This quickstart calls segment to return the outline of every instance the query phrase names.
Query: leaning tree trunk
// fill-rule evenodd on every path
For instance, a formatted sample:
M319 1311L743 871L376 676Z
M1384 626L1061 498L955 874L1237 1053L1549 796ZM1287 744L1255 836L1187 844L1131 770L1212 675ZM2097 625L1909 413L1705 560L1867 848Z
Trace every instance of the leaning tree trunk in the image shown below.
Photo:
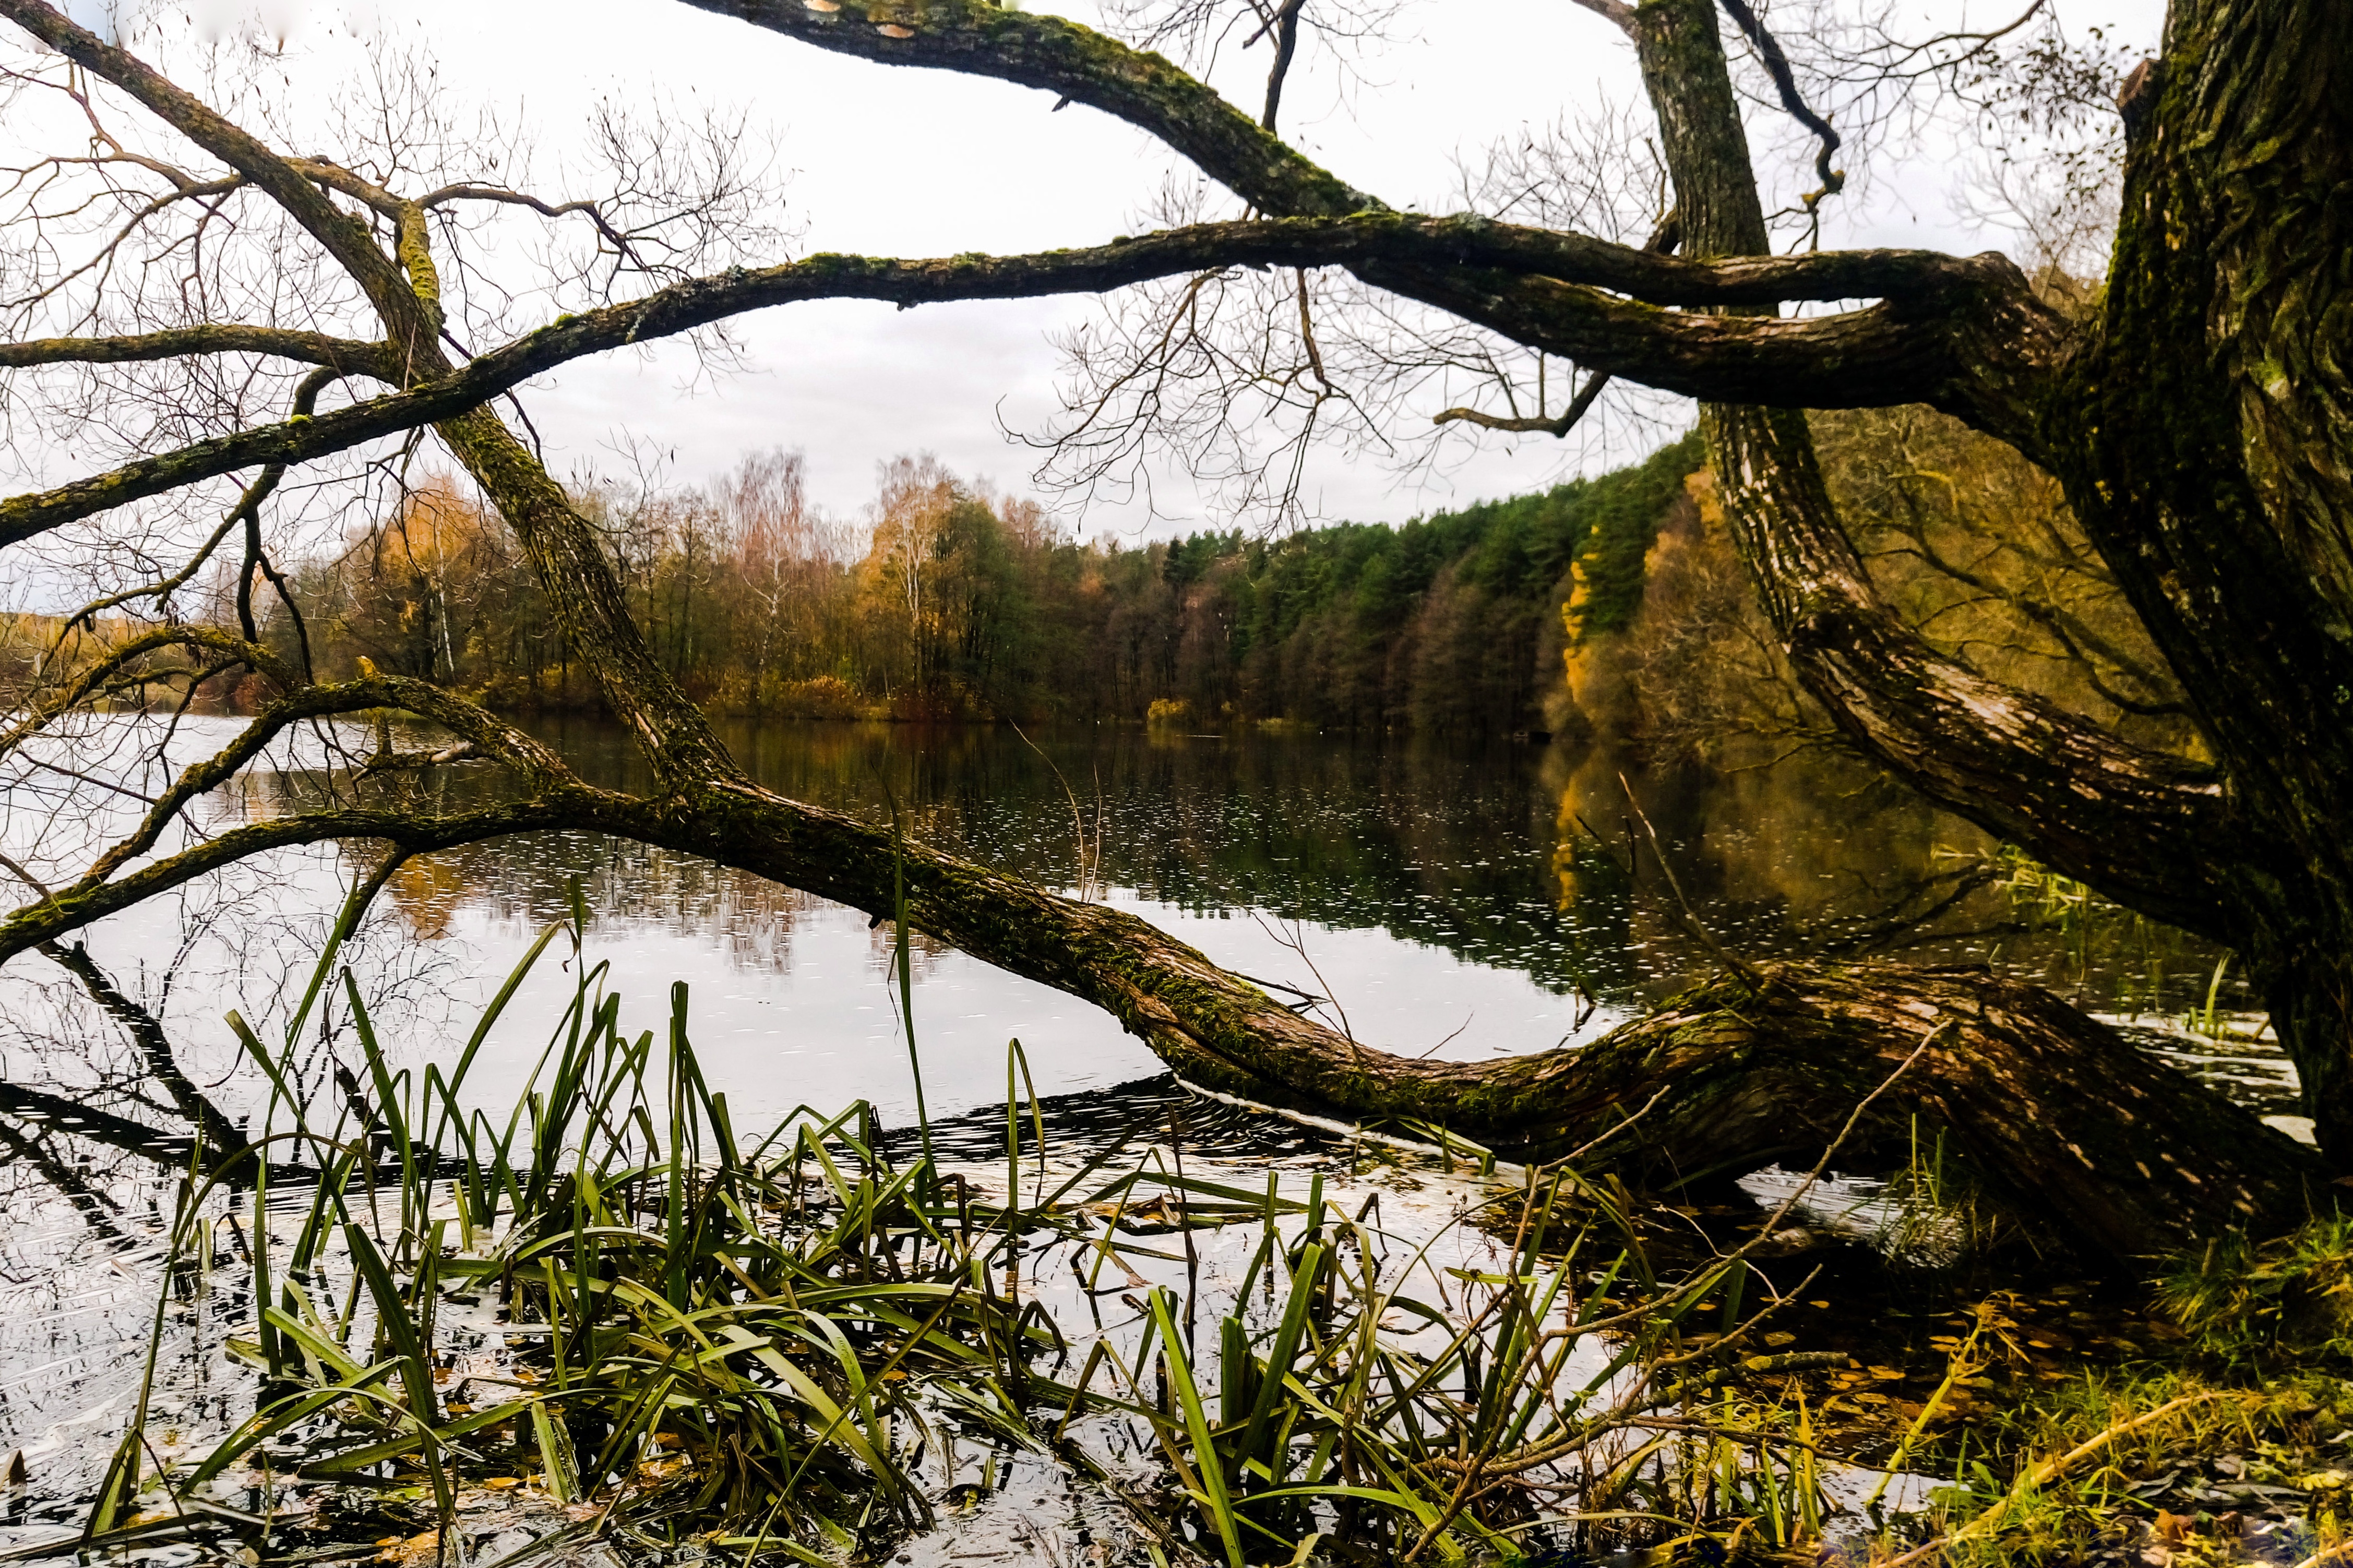
M2140 752L1928 648L1880 598L1831 503L1800 411L1707 405L1701 421L1735 534L1796 673L1859 749L1934 799L2144 912L2211 936L2242 952L2297 1070L2326 1158L2353 1170L2353 9L2333 0L2176 0L2162 56L2126 84L2127 187L2105 295L2019 420L2188 693L2213 763ZM1763 255L1770 247L1711 0L1648 0L1634 26L1676 192L1686 252L1702 257Z
M1283 1109L1336 1114L1405 1131L1438 1125L1519 1161L1579 1156L1641 1179L1751 1169L1780 1158L1811 1164L1867 1098L1871 1103L1839 1154L1850 1168L1901 1158L1915 1135L1937 1135L1984 1187L2099 1256L2141 1258L2232 1228L2286 1226L2307 1211L2325 1174L2310 1151L2046 992L1975 973L1931 973L1889 965L1769 965L1705 984L1590 1045L1479 1063L1431 1062L1373 1049L1298 1014L1130 913L1063 897L753 787L727 784L669 804L607 796L609 830L713 858L883 916L902 872L911 923L985 961L1097 1004L1194 1085Z
M2128 152L2119 232L2097 331L2044 414L2071 501L2179 675L2224 770L2242 829L2227 897L2257 986L2300 1073L2323 1150L2338 1169L2353 1169L2353 7L2330 0L2175 0L2161 58L2127 85L2124 104ZM2185 842L2181 857L2211 856L2216 847Z

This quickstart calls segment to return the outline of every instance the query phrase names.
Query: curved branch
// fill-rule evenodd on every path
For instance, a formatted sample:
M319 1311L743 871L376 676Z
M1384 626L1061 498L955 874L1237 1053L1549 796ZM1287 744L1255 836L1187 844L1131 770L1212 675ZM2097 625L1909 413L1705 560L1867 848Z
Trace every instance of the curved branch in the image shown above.
M1588 375L1566 409L1557 417L1508 417L1494 416L1466 406L1451 407L1433 416L1432 423L1440 426L1459 421L1470 423L1482 428L1508 433L1541 433L1562 438L1585 416L1612 379L1608 372L1597 371Z
M1635 8L1625 0L1575 0L1576 4L1600 16L1631 37L1636 36Z
M439 818L421 818L412 811L358 809L290 816L237 827L144 866L122 878L21 907L0 921L0 962L237 862L272 849L343 839L385 841L414 854L429 853L512 834L581 826L578 806L567 793L559 792L527 802Z
M1469 218L1369 213L1345 218L1206 224L1087 248L1006 257L972 256L915 260L831 255L681 282L641 299L565 318L435 380L320 416L216 437L47 491L0 501L0 547L113 507L253 465L301 462L453 416L573 358L697 329L750 310L819 299L866 298L901 304L1102 291L1164 276L1229 266L1348 266L1369 279L1469 315L1529 343L1610 373L1690 395L1832 407L1925 401L1982 423L2011 423L2038 388L2035 363L2056 344L2056 329L2005 258L1894 250L1700 264L1587 238ZM1891 295L1890 302L1823 317L1790 320L1687 314L1603 291L1616 289L1689 304ZM1547 273L1540 278L1462 269L1466 263ZM1988 334L1988 318L2013 320L2029 331ZM1994 354L1988 336L2007 336L2009 353Z
M255 667L277 680L287 673L269 649L207 628L185 625L155 627L111 646L46 703L34 704L25 716L0 735L0 756L7 755L47 729L56 720L91 697L110 690L108 681L144 655L167 647L205 646L255 663ZM173 672L145 672L140 679L162 679Z
M523 206L551 219L576 214L586 215L606 242L634 262L638 259L637 247L628 236L617 227L607 216L600 202L583 198L555 204L525 193L497 186L463 183L443 187L417 199L414 205L421 212L460 200Z
M287 728L304 720L384 707L396 708L442 721L463 725L467 742L523 772L535 784L568 779L570 772L551 751L475 706L426 683L406 678L379 676L348 682L301 688L265 707L228 744L210 758L190 765L155 801L136 829L108 849L62 897L90 889L152 847L167 826L191 801L227 781L255 759ZM228 651L259 669L259 648L206 628L185 628L183 637Z
M1102 1006L1190 1082L1279 1106L1345 1113L1394 1125L1439 1123L1521 1158L1599 1143L1598 1161L1640 1171L1704 1156L1764 1159L1821 1142L1820 1116L1843 1116L1896 1060L1924 1058L1857 1142L1901 1150L1915 1115L1953 1129L1976 1169L2103 1249L2121 1256L2295 1206L2314 1163L2304 1151L2041 991L1981 978L1778 966L1702 988L1587 1047L1473 1063L1415 1060L1372 1049L1307 1018L1128 912L1071 899L899 839L895 834L737 782L652 801L570 784L527 803L436 818L361 810L292 816L240 828L108 885L26 907L0 922L0 960L244 856L280 846L364 837L417 854L551 826L606 833L715 860L877 914L894 910L902 874L910 923L985 961ZM2055 1109L2101 1101L2116 1110L2100 1120L2018 1113L2026 1094ZM1672 1088L1675 1103L1634 1131L1623 1110Z
M1754 47L1772 81L1785 110L1818 139L1816 168L1820 188L1799 198L1809 216L1815 216L1820 201L1843 189L1845 173L1831 167L1831 159L1841 143L1841 136L1827 121L1804 101L1785 51L1747 0L1719 0Z
M1124 120L1162 141L1253 205L1271 213L1334 215L1377 209L1384 205L1308 160L1200 81L1155 53L1142 52L1056 16L1033 14L977 0L851 0L822 11L797 0L685 0L690 4L826 49L886 64L950 69L1043 89Z
M1928 647L1880 597L1838 520L1819 471L1803 416L1768 409L1710 407L1704 423L1724 469L1724 506L1741 536L1767 608L1802 684L1824 705L1842 734L1922 794L2137 910L2221 941L2231 942L2230 906L2209 867L2230 860L2240 834L2213 768L2132 744L2058 705L1989 679Z
M1042 88L1117 116L1161 141L1263 212L1294 217L1341 216L1379 205L1275 138L1204 84L1155 54L1142 52L1056 17L1029 16L977 0L849 0L828 10L815 10L796 0L685 0L823 48L887 63L946 69ZM1954 300L1945 324L1948 340L1920 370L1916 392L1890 400L1929 402L2040 458L2048 456L2033 408L2064 334L2059 320L2020 282L1964 306ZM1574 355L1545 325L1560 311L1577 308L1533 280L1466 277L1440 268L1356 268L1366 281L1458 313L1528 346ZM1630 367L1604 366L1669 391L1710 398L1691 381L1657 380ZM1642 37L1636 8L1609 0L1592 8ZM1721 247L1718 254L1748 255L1765 250L1761 244ZM1831 390L1814 406L1855 406ZM1809 386L1816 392L1837 378L1816 374ZM1840 298L1868 297L1879 290L1865 289Z

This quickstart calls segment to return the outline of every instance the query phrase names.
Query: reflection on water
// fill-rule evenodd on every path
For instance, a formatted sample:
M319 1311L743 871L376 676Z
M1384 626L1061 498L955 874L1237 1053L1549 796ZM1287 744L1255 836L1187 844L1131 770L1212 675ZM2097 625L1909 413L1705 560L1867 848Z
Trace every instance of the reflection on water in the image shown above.
M1379 746L1294 736L1181 737L1122 729L1022 738L1008 730L790 725L728 735L754 774L787 795L881 821L896 799L913 838L1062 888L1092 859L1105 895L1241 972L1323 998L1322 1015L1377 1047L1474 1061L1593 1037L1703 969L1694 921L1745 954L1883 952L1921 963L1990 964L2142 1023L2147 1040L2277 1118L2292 1116L2293 1083L2212 949L2108 910L2034 903L1985 836L1852 767L1815 757L1723 778L1643 776L1608 754L1519 747ZM132 1216L156 1201L156 1160L39 1108L49 1103L167 1129L198 1091L231 1122L259 1105L256 1079L221 1018L235 1007L268 1039L293 1012L344 889L372 863L364 845L278 852L90 929L89 973L30 953L0 969L0 1138L15 1230L1 1258L0 1448L26 1447L66 1489L90 1434L119 1419L123 1359L154 1299ZM913 1115L906 1051L887 975L889 940L860 913L668 851L559 832L482 845L405 866L346 957L382 1035L413 1066L449 1057L458 1033L577 887L593 916L588 946L640 1027L659 1027L671 982L688 982L702 1064L745 1126L868 1099L898 1127ZM956 1120L1003 1101L1007 1040L1017 1036L1056 1115L1049 1132L1081 1144L1177 1121L1236 1164L1330 1158L1327 1136L1183 1097L1149 1053L1093 1008L918 939L913 1000L928 1095L949 1139L974 1128L977 1161L1002 1121ZM575 981L552 952L491 1036L469 1087L485 1107L512 1104ZM206 830L283 809L318 788L319 744L300 740L207 806ZM643 786L642 765L616 727L569 720L541 731L592 780ZM0 835L18 857L62 821L100 833L123 804L100 795L9 816ZM303 1093L332 1094L345 1013L331 1006L306 1036L295 1067ZM491 792L497 775L472 764L384 785L427 809ZM219 742L227 721L191 719L179 763Z
M1601 751L1358 743L1289 735L1185 736L1115 728L1025 738L1009 729L803 725L740 728L727 738L760 779L788 795L879 821L899 802L911 837L1055 887L1077 884L1083 854L1108 897L1247 974L1315 996L1318 1014L1374 1047L1475 1062L1594 1037L1668 993L1705 966L1694 921L1748 955L1878 952L1931 963L1986 963L2170 1032L2161 1042L2274 1116L2293 1112L2277 1053L2179 1026L2194 1013L2228 1020L2247 1000L2211 948L2112 910L2023 899L2014 868L1981 834L1854 767L1817 756L1723 777L1644 776ZM871 1099L893 1121L912 1111L911 1080L888 971L890 937L855 911L688 857L580 834L547 833L480 845L404 866L347 957L383 1032L419 1064L448 1049L451 1021L477 1010L540 929L565 915L575 885L594 915L593 952L640 1010L660 1010L671 982L687 981L706 1065L749 1120ZM251 1104L254 1084L220 1019L234 1006L266 1037L296 1005L341 893L372 861L366 845L273 853L85 932L91 958L231 1118ZM932 1104L945 1116L1002 1099L1005 1041L1020 1037L1044 1094L1094 1090L1155 1075L1158 1061L1092 1007L917 939L914 1007ZM0 970L0 1061L8 1085L47 1087L141 1120L174 1103L149 1078L156 1063L79 976L30 953ZM474 1080L490 1104L521 1083L570 979L552 964L533 978L487 1047ZM301 739L211 803L207 829L280 811L316 795L332 731ZM571 720L541 729L592 780L642 787L643 764L617 726ZM382 784L422 809L455 805L499 788L496 771L476 763ZM229 721L190 719L177 748L192 758L220 741ZM84 827L131 807L97 795ZM322 1054L299 1069L326 1083Z

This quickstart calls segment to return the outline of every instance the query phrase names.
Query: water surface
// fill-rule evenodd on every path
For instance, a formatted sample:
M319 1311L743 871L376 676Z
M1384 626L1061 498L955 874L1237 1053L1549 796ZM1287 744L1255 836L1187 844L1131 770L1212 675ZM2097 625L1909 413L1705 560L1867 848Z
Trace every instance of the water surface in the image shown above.
M2292 1112L2293 1079L2267 1047L2226 1037L2260 1025L2218 952L2035 881L1979 832L1851 765L1819 757L1721 777L1643 772L1624 757L1557 746L1364 743L1312 735L807 725L734 729L727 738L760 780L791 795L884 823L895 806L910 838L1134 911L1236 970L1315 998L1317 1014L1377 1047L1473 1061L1593 1038L1706 970L1697 926L1747 956L1878 952L1923 963L1979 963L2048 984L2151 1031L2147 1037L2272 1115ZM0 970L0 1081L52 1107L0 1115L0 1182L13 1223L0 1258L0 1449L24 1447L43 1496L69 1499L116 1429L154 1300L153 1241L164 1173L56 1111L65 1104L167 1129L188 1091L237 1118L260 1105L259 1081L223 1019L232 1007L273 1043L295 1012L343 890L372 864L365 847L322 846L270 855L82 933L120 999L157 1022L166 1060L52 958L27 953ZM581 899L591 913L586 959L606 963L635 1028L661 1029L673 982L688 984L694 1042L741 1127L867 1099L895 1126L913 1119L913 1074L889 976L891 939L863 914L684 856L560 832L486 844L403 867L345 957L382 1035L408 1064L450 1060L481 1006L535 937ZM945 1121L1003 1102L1009 1039L1020 1039L1037 1088L1100 1139L1129 1107L1161 1122L1184 1100L1151 1054L1093 1007L917 938L913 1019L932 1111ZM486 1045L468 1092L488 1109L511 1107L575 982L560 944L525 985ZM203 809L208 832L311 798L333 744L370 752L373 735L352 730L296 739ZM120 826L121 800L12 786L0 837L18 859ZM617 727L547 721L538 731L596 783L642 786L643 767ZM1277 1169L1305 1157L1297 1128L1248 1118L1217 1121L1219 1159ZM305 1091L332 1093L335 1061L350 1058L349 1007L331 1002L298 1038ZM421 808L494 793L494 771L471 764L396 784ZM235 721L193 718L172 743L174 767L220 744ZM203 1371L180 1394L187 1410L228 1399Z

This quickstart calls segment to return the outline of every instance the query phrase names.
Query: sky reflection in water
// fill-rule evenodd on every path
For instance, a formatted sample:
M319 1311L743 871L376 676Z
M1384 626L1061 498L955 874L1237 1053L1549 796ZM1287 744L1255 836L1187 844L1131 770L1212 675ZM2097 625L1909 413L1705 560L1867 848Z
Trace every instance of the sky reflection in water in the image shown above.
M757 776L787 795L881 821L897 800L910 837L1063 889L1076 884L1082 838L1108 898L1244 973L1328 999L1316 1014L1380 1048L1472 1061L1593 1037L1669 992L1704 963L1620 783L1620 759L1568 748L1097 731L1024 737L1008 729L786 725L738 728L727 737ZM543 834L478 846L404 867L349 959L378 1012L380 1030L422 1059L443 1053L579 881L594 917L588 946L638 1028L659 1026L672 981L690 984L695 1037L713 1079L751 1120L867 1097L894 1121L913 1113L905 1047L887 979L891 936L861 913L684 857L582 835ZM1850 769L1799 763L1725 779L1636 777L1635 791L1687 894L1718 938L1752 956L1820 950L1875 933L1881 917L1931 910L1990 847L1978 832ZM170 1027L186 1068L233 1109L251 1100L221 1016L235 1006L265 1035L291 1010L335 905L368 851L322 847L283 853L93 928L90 952ZM1094 1008L918 938L914 1005L928 1089L943 1115L1001 1100L1007 1040L1020 1037L1044 1094L1092 1089L1154 1075L1157 1059ZM2000 893L1978 888L1903 940L1894 954L1921 962L1994 962L2104 1009L2184 1011L2201 1002L2215 956L2168 931L2019 932ZM29 954L0 972L9 1075L91 1085L116 1063L111 1032L55 966ZM484 1104L502 1104L528 1073L573 982L552 954L495 1033L474 1080ZM573 720L539 727L596 782L641 787L642 766L616 726ZM287 755L220 807L247 817L288 808L311 758ZM401 783L448 805L497 787L492 770L475 765Z

